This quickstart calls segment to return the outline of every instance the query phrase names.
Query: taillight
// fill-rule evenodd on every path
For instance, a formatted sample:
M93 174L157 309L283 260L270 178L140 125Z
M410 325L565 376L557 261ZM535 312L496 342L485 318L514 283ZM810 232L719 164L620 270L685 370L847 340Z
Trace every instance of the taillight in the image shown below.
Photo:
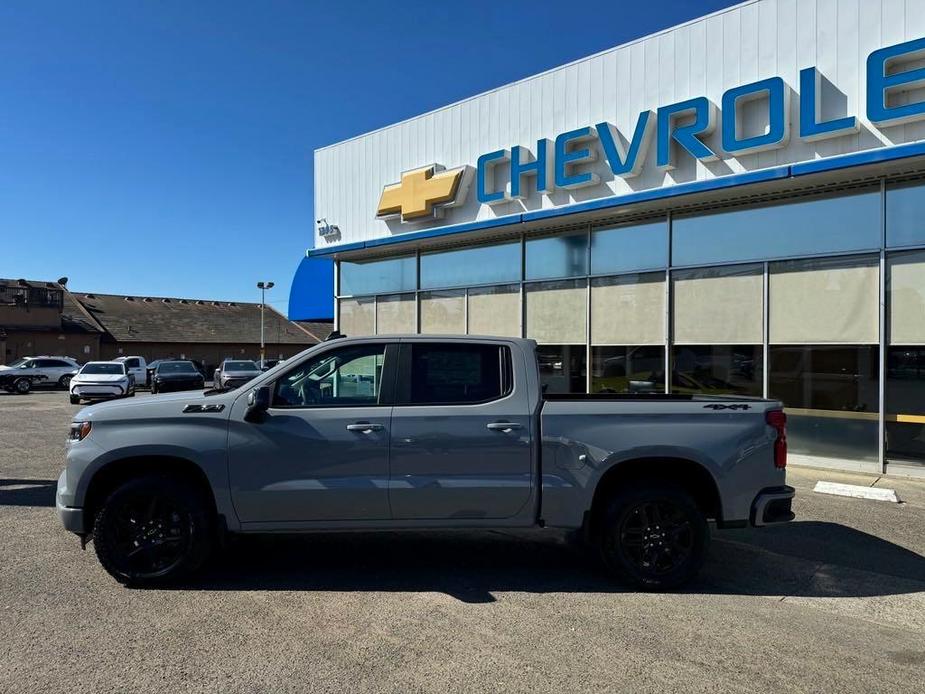
M766 422L776 430L776 438L774 442L774 464L777 469L785 469L787 462L786 415L782 410L771 410L766 413Z

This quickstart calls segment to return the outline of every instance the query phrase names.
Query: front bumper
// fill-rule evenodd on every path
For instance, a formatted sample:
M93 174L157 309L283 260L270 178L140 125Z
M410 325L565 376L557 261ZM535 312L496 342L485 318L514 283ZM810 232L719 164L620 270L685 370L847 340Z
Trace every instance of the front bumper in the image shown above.
M69 496L66 484L66 471L62 471L58 481L56 493L56 510L60 521L65 530L82 535L86 532L84 521L84 513L82 508L71 507L64 505L63 498Z
M115 384L110 385L106 384L74 384L71 388L71 394L79 397L88 399L97 398L120 397L125 394L125 390L121 385Z
M159 392L175 392L189 390L205 389L205 386L203 380L191 380L181 381L177 381L170 381L156 382L157 388Z
M788 522L794 519L795 515L792 510L792 501L795 495L794 487L784 486L763 489L756 497L752 505L750 520L752 526L758 527Z

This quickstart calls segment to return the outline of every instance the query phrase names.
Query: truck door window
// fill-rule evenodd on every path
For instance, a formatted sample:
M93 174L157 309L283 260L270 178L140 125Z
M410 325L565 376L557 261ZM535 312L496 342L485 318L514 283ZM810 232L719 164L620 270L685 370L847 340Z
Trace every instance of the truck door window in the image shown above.
M425 405L474 404L496 400L510 393L512 384L510 353L507 347L497 345L413 343L407 346L410 350L410 363L407 371L410 375L410 389L405 386L401 404Z
M362 344L326 352L299 365L281 377L276 383L272 407L284 408L303 407L362 406L377 405L380 401L383 368L386 350L386 344Z

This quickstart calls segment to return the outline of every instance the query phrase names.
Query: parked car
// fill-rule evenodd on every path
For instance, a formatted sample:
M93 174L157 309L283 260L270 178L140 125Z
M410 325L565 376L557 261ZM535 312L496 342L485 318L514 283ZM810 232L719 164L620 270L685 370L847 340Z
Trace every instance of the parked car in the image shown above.
M57 512L66 530L91 538L103 567L119 581L146 585L179 578L203 565L217 536L222 532L477 528L553 528L583 531L614 575L638 587L667 590L694 577L706 555L710 518L722 529L789 522L794 489L785 485L786 448L785 417L780 402L758 398L669 394L543 395L535 342L521 338L417 337L347 338L319 344L290 360L290 367L257 375L248 387L224 393L207 392L85 408L73 422L67 449L67 465L57 484Z
M214 372L213 383L213 388L217 390L229 390L237 388L250 381L261 373L260 369L254 361L248 360L242 360L226 359L222 363Z
M26 375L39 376L44 376L44 379L33 379L33 385L38 384L59 387L66 390L71 379L81 367L75 360L69 357L57 356L37 356L35 357L24 357L16 360L7 366L0 365L0 374L15 369Z
M0 371L0 387L8 393L23 394L28 394L36 384L43 383L47 380L45 375L38 374L31 374L26 371L18 369L9 369L4 371Z
M78 404L82 400L98 400L125 397L131 397L135 395L135 379L125 361L96 361L85 364L71 380L69 390L71 404Z
M114 361L125 363L126 367L135 380L135 384L147 384L147 364L145 358L140 356L123 356L115 359Z
M160 393L185 390L204 389L204 380L203 376L191 361L161 361L156 368L150 387L152 393Z

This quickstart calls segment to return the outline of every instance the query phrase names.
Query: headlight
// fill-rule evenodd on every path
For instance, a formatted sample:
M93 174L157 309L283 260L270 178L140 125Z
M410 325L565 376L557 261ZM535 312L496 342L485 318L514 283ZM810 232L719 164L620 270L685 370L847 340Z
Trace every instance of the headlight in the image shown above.
M81 441L89 435L91 430L91 421L84 421L82 422L73 422L71 425L68 438L72 441Z

